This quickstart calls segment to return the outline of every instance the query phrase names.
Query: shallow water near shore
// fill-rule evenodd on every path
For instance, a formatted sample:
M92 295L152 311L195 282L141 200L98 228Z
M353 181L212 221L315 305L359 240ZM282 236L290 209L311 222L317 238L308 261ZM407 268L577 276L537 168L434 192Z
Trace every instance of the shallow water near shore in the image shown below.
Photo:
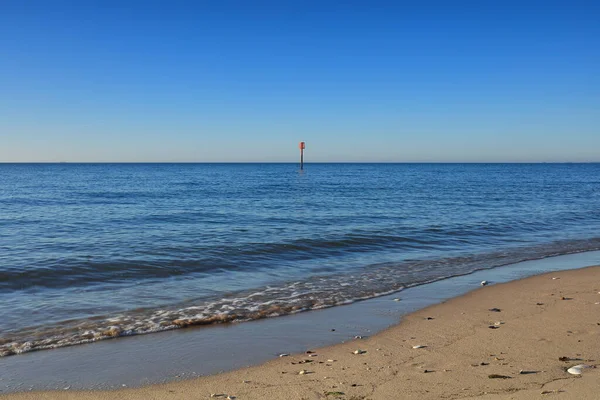
M179 330L47 351L29 353L16 357L7 357L0 359L1 376L0 387L3 393L18 391L53 389L115 389L196 377L256 364L276 357L280 353L302 352L308 349L354 339L355 335L368 336L397 323L403 315L476 289L483 279L493 284L505 282L547 272L573 269L600 264L600 250L529 261L472 273L410 288L394 294L338 307L258 321L211 326L207 328Z

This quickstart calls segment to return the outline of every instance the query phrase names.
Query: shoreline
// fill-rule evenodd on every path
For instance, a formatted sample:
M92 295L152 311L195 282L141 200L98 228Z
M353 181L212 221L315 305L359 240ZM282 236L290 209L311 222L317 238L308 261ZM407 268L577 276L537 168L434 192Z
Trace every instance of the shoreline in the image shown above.
M576 386L575 391L598 390L598 369L586 371L583 378L596 376L596 386L590 383L592 379L574 380L563 368L585 361L561 362L557 358L564 356L579 358L593 364L600 358L600 324L597 314L600 309L600 267L588 267L582 269L548 273L510 282L484 287L406 315L401 322L373 336L318 349L315 356L300 353L268 361L264 364L210 376L119 391L119 397L136 398L174 398L173 393L179 394L176 398L209 398L211 393L233 395L240 399L276 398L281 395L290 398L397 398L397 390L403 390L403 398L465 398L482 395L486 392L504 394L536 390L540 394L539 386L548 386L548 394L557 393L551 387L562 384ZM115 398L115 391L64 391L11 393L2 397L8 399L102 399ZM486 373L512 377L504 379L489 379ZM519 374L519 370L534 371L530 374ZM352 354L356 350L365 350L365 354ZM491 312L489 308L500 308L501 312ZM428 346L420 349L412 349L417 345ZM313 362L294 363L307 360ZM306 374L298 375L304 369Z

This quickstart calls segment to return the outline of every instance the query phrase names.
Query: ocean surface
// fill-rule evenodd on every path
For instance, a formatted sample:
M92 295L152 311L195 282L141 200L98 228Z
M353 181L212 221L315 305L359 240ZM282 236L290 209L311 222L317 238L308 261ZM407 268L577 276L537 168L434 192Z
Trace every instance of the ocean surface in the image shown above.
M296 164L0 164L0 356L197 325L258 319L351 303L440 279L532 259L600 249L600 164L306 164L303 173Z

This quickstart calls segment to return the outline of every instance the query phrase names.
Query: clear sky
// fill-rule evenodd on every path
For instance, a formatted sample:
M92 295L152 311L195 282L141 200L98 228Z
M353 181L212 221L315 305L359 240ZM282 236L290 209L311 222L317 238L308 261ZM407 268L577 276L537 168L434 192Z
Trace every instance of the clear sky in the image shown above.
M441 161L600 161L600 1L469 1L292 1L229 0L191 1L0 0L0 161L297 161L299 140L307 141L306 162L315 161Z

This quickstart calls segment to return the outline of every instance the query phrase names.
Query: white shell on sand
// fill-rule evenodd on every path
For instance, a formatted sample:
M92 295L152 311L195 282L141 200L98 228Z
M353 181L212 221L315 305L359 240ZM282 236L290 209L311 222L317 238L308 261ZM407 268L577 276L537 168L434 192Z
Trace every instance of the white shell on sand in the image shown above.
M411 347L414 349L418 349L428 347L424 345L416 345Z
M488 285L489 282L485 280L480 283L481 286L485 286Z
M589 365L582 364L571 367L567 371L567 372L574 375L578 375L582 374L583 370L589 368L593 368Z
M283 353L278 356L280 357L286 357L290 355L286 353L285 353Z
M352 353L355 354L362 354L366 353L366 351L359 349L356 350Z
M299 375L303 375L308 373L308 371L306 370L301 370L299 373Z

